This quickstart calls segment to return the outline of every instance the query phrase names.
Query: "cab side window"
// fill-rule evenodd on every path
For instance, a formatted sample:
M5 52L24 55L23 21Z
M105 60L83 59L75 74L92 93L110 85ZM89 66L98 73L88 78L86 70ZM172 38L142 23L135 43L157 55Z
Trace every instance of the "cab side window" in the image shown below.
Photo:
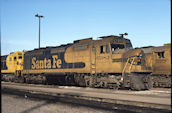
M105 53L109 53L109 46L107 45L103 45L101 46L100 47L100 54Z
M16 61L16 57L14 57L14 61Z
M109 53L109 47L110 46L106 45L106 53Z
M100 46L100 52L101 54L104 53L103 48L103 46Z
M157 56L160 60L160 58L166 58L164 56L164 52L157 52Z

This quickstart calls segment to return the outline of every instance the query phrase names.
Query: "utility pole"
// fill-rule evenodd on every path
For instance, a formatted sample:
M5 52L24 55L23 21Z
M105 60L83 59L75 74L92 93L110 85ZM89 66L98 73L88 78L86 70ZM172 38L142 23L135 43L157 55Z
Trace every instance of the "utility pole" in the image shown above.
M40 48L40 18L41 18L45 17L37 14L34 16L39 18L39 38L38 36L39 39L38 44L38 48Z

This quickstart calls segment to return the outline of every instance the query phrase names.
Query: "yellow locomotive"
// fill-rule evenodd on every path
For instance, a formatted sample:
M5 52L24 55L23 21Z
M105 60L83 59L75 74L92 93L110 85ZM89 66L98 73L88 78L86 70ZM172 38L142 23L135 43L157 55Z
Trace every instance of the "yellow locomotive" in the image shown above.
M91 38L74 41L74 43L53 47L48 47L25 52L14 52L7 56L1 56L1 71L3 75L1 79L12 81L18 78L22 78L25 82L36 83L49 83L73 85L95 87L112 88L127 87L138 90L151 88L152 86L151 79L153 82L153 87L171 87L171 44L165 44L164 46L154 47L145 47L133 49L130 40L123 37L124 33L120 36L113 36L115 35L100 37L99 40L94 40ZM151 73L152 80L149 75Z
M6 78L7 79L11 79L15 77L15 75L18 77L21 75L23 70L24 52L15 52L10 54L7 56L1 56L1 72L4 76L2 78L3 80L5 76Z
M141 49L144 51L146 59L146 67L152 70L151 76L152 78L154 88L155 87L171 87L171 44L164 44L164 46L152 47L145 47Z
M94 40L91 38L80 40L74 41L74 43L55 47L49 47L37 49L30 51L25 52L24 57L24 65L23 76L26 82L35 80L36 76L38 77L38 81L42 81L46 83L50 81L60 84L67 84L69 85L76 84L80 86L99 87L108 88L112 88L116 89L122 87L127 87L136 90L148 89L152 87L151 79L150 76L151 70L148 70L145 65L145 57L144 52L140 49L131 49L132 47L130 40L123 37L124 33L120 36L113 36L115 35L100 37L99 40Z

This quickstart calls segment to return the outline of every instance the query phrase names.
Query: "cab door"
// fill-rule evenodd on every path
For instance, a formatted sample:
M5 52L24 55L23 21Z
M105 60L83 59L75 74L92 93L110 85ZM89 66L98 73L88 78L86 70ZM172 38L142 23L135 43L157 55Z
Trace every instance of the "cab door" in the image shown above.
M91 74L95 74L96 72L96 46L93 45L90 50L90 72Z
M110 53L110 45L107 43L102 44L104 43L97 45L96 58L96 69L97 73L107 73L110 67L110 56L111 58Z

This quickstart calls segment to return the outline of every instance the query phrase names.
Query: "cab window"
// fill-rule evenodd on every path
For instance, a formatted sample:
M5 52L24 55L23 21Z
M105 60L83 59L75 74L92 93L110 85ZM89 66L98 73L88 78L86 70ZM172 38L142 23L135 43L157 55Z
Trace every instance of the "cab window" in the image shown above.
M22 59L22 56L17 57L20 59Z
M104 53L103 50L103 46L100 46L100 53Z
M100 54L105 53L109 53L109 46L107 45L103 45L101 46L100 47Z
M16 61L16 57L14 57L14 61Z
M159 52L157 53L158 57L159 58L166 58L164 56L164 52Z
M130 41L131 40L126 39L126 48L131 49L132 49L132 45Z
M126 48L131 49L132 49L132 47L131 43L126 43Z
M109 47L110 46L106 45L106 53L109 53Z
M111 48L112 52L116 50L117 49L123 49L124 47L124 45L122 44L111 44Z

